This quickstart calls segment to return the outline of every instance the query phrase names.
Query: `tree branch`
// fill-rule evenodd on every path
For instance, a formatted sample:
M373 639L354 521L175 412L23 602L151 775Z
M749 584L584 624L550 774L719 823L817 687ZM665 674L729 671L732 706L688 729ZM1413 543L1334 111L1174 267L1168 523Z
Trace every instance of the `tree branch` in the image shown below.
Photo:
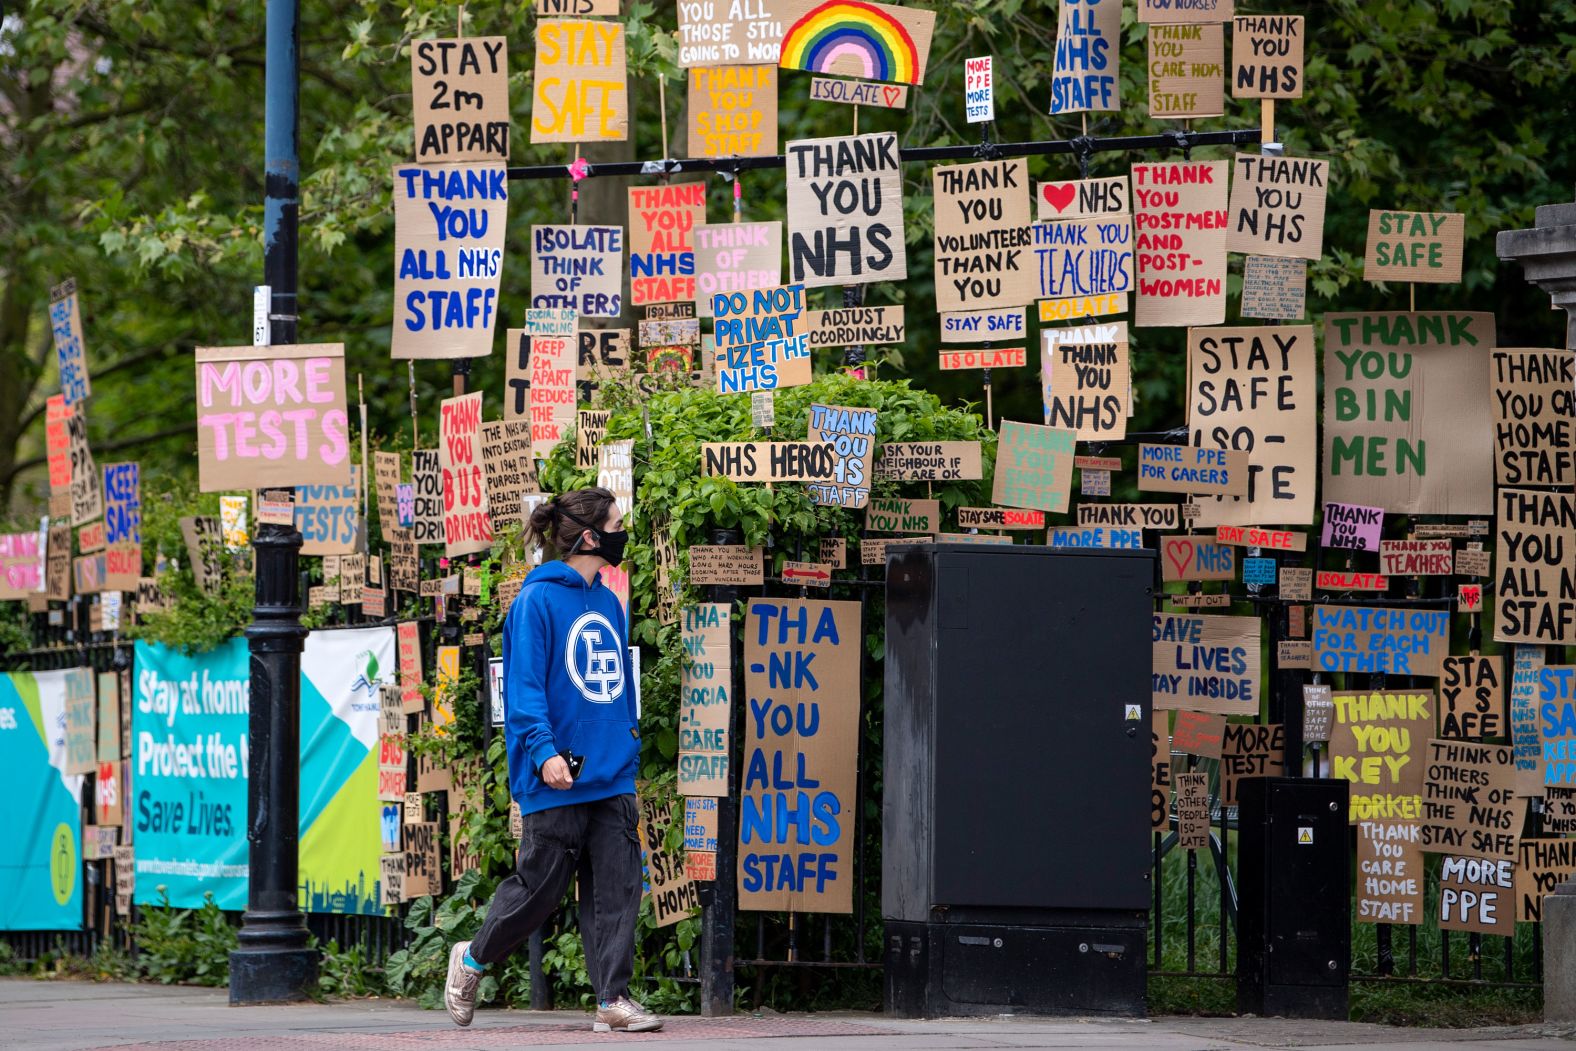
M94 453L105 453L140 447L154 442L196 431L196 420L191 420L151 434L130 438L117 439L93 445ZM38 456L16 463L7 474L0 477L0 483L7 484L24 471L47 463L47 456Z

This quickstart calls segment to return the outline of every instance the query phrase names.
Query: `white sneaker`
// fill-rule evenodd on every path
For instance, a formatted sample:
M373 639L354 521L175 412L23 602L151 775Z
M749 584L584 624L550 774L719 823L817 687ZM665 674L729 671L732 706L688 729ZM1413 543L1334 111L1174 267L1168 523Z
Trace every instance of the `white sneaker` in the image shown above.
M466 941L455 944L451 950L444 993L445 1006L450 1017L458 1026L469 1026L473 1019L476 994L482 974L463 963L471 942Z
M639 1004L626 996L618 998L606 1007L599 1007L593 1026L593 1032L600 1033L617 1031L626 1032L653 1032L661 1029L664 1022L657 1016L649 1013Z

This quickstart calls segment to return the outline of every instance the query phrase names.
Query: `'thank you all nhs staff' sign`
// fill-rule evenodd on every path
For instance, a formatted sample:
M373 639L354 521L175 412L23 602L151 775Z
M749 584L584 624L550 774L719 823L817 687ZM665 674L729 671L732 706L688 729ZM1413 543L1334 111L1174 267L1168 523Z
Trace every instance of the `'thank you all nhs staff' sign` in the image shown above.
M391 355L394 359L481 357L490 354L497 313L507 212L506 167L501 161L470 164L432 165L400 165L393 168L396 248L396 271Z

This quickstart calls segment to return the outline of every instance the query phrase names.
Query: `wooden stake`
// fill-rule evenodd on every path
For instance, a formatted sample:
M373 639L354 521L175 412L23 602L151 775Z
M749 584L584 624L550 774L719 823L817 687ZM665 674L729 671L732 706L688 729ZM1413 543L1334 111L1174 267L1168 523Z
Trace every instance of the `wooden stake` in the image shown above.
M458 4L456 34L456 38L463 38L464 34L465 10L466 4Z
M362 526L361 533L363 545L362 550L365 554L367 535L366 524L368 517L367 493L368 477L370 466L367 432L367 410L365 400L362 374L358 372L357 381L360 426L361 466L359 481L361 504Z
M659 105L662 151L661 158L665 160L670 157L669 148L668 129L666 109L665 88L665 75L659 74Z
M408 372L409 400L412 425L412 449L419 447L419 430L417 410L416 391L414 368L414 360L407 360Z
M1415 301L1415 283L1409 283L1409 310L1415 312L1416 308Z
M993 415L993 401L991 377L991 369L983 369L983 380L987 411L987 426L988 430L994 430Z
M1275 142L1276 125L1275 104L1276 99L1270 98L1261 99L1261 145L1263 144Z
M852 132L855 136L859 134L859 106L856 102L853 106Z

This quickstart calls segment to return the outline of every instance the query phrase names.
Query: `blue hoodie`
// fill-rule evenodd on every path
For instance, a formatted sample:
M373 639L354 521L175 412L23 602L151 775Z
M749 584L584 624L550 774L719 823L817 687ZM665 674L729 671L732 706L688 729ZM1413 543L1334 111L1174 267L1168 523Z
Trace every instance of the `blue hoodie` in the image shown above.
M635 792L639 739L623 609L614 593L598 580L588 585L580 573L561 561L544 563L530 574L506 616L503 651L506 709L506 736L511 793L523 814ZM538 772L547 760L565 749L585 762L571 789L548 788Z

